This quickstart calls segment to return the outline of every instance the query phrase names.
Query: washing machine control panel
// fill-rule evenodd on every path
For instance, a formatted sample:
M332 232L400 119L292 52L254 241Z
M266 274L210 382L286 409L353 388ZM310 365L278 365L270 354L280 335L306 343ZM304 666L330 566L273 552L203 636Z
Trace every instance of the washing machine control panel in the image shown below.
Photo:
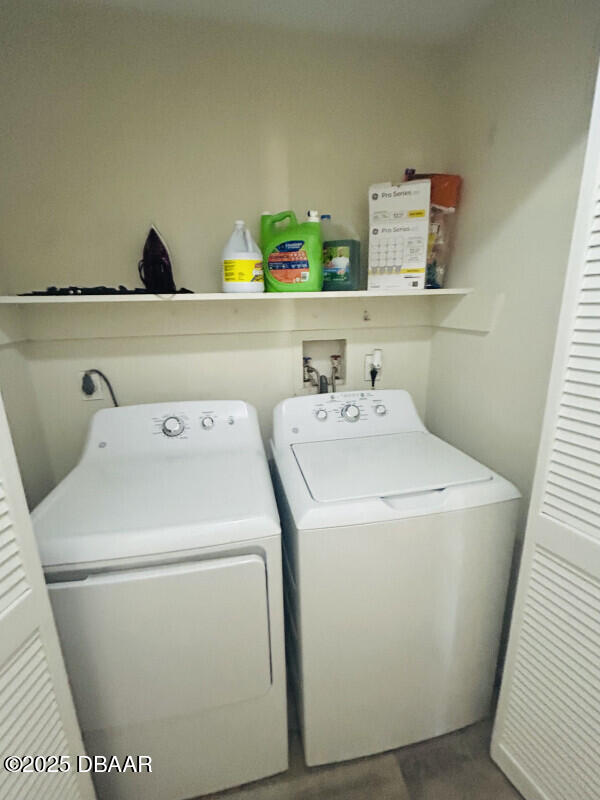
M360 420L361 414L360 407L355 403L348 403L343 406L340 412L341 417L350 422L356 422Z
M333 423L359 424L356 428L369 427L373 421L388 414L388 409L379 392L362 392L358 393L348 393L322 396L320 395L309 398L315 403L314 415L317 420Z
M366 392L355 393L344 393L324 395L318 395L298 399L307 399L311 401L312 409L308 410L318 422L326 422L329 426L341 422L348 424L359 423L363 425L372 417L377 414L376 408L383 405L376 393Z
M362 436L380 435L418 430L425 430L409 394L403 390L367 390L363 391L311 395L293 398L284 401L275 408L273 437L275 445Z

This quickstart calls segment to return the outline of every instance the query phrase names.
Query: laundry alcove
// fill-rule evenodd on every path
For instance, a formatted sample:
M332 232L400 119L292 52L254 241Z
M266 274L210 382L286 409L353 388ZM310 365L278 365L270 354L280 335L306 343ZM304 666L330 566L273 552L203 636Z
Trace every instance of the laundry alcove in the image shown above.
M439 6L434 35L416 27L369 25L350 8L347 28L333 30L325 10L319 34L301 16L246 18L203 16L182 5L169 14L152 4L142 11L125 3L65 3L8 3L1 34L2 106L9 133L0 152L3 180L1 293L7 297L51 285L137 284L136 266L149 222L158 224L171 246L176 283L202 294L194 301L12 305L12 300L1 307L0 381L30 505L35 505L76 463L90 417L103 403L81 399L80 370L98 366L112 379L123 403L206 397L243 397L257 407L264 437L269 435L272 407L294 391L298 330L347 339L348 385L362 381L364 355L380 346L386 359L382 388L406 387L431 430L507 476L526 496L530 486L590 110L598 46L595 2L580 0L571 5L568 26L536 1ZM219 289L219 254L234 218L244 216L254 233L263 209L319 207L353 223L365 243L367 188L375 180L398 180L407 166L460 173L465 180L447 289L473 288L471 295L213 302L203 298Z
M600 47L597 0L456 0L452 2L364 1L210 0L5 0L0 25L0 198L0 693L8 699L1 732L16 747L99 754L122 734L126 752L156 752L157 778L143 794L191 796L285 771L287 760L285 635L287 631L306 765L329 763L382 751L404 783L403 746L471 724L489 710L516 526L516 558L534 485L491 755L527 800L597 797L597 682L593 656L599 652L597 290L599 283L598 98L590 121ZM401 179L406 168L463 176L454 250L443 290L227 296L221 293L221 252L234 220L243 218L256 241L261 213L314 208L354 227L367 257L368 186ZM48 286L139 286L138 262L150 224L168 241L178 293L173 295L39 296ZM355 396L305 396L304 355L327 367L344 358L344 389ZM33 776L24 793L93 798L90 773ZM82 375L91 368L107 375L123 408L93 416L111 402L82 392ZM343 740L353 729L327 704L338 692L340 709L354 708L355 740L339 749L327 725L336 720ZM400 737L381 738L381 726L421 720L432 722ZM21 795L20 773L0 769L0 796ZM79 557L46 558L56 533ZM88 469L74 471L93 417ZM126 721L149 726L150 738L125 735ZM261 445L273 435L271 473ZM310 700L309 664L317 665L314 698ZM54 507L47 538L39 516ZM363 391L377 378L385 398ZM191 448L198 461L187 460L172 445ZM374 744L358 745L373 721ZM442 725L444 702L458 707ZM75 503L60 494L71 481ZM134 458L115 461L120 445ZM548 411L541 424L552 364Z

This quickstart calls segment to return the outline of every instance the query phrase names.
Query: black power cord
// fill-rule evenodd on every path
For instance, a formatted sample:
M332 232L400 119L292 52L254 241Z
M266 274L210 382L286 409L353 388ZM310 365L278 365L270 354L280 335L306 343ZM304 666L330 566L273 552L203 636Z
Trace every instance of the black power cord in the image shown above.
M119 406L112 386L109 380L104 373L97 369L90 369L85 371L82 380L82 391L88 396L95 394L96 388L92 375L92 374L96 374L103 380L109 391L113 403L115 407Z

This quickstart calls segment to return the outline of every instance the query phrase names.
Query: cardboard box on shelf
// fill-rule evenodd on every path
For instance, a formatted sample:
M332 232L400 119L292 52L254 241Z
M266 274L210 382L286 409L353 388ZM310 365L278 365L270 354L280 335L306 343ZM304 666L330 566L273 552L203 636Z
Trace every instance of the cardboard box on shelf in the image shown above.
M369 190L369 226L368 289L417 290L425 288L425 278L429 224L431 180L423 180L397 184L389 182L372 185Z

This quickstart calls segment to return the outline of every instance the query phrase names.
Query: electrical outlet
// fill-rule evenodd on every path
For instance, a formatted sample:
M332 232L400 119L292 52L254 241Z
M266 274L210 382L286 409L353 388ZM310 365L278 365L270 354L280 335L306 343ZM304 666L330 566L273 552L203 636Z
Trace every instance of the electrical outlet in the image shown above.
M79 374L79 389L82 399L86 401L91 401L104 400L105 398L103 383L99 375L91 372L90 377L94 384L94 392L90 395L85 394L82 389L82 380L87 371L81 371Z
M371 384L371 378L370 371L372 367L373 363L373 354L371 353L365 355L364 370L364 381ZM382 372L382 367L380 367L376 377L376 383L381 380Z

